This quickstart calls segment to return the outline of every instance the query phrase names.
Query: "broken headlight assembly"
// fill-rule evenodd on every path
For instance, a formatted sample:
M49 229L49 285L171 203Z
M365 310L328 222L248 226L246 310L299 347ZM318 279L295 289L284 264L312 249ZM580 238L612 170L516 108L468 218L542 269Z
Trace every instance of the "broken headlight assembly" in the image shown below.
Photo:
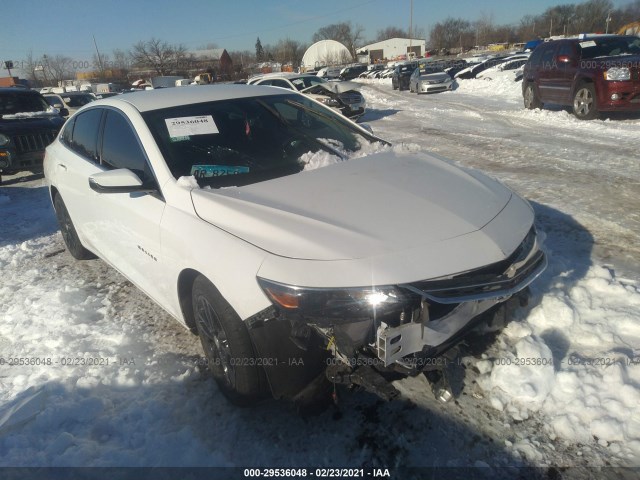
M371 319L381 320L392 315L397 319L394 323L398 323L405 314L410 318L412 310L416 307L416 297L393 286L383 286L348 288L310 288L287 285L269 280L258 278L258 282L268 297L281 312L287 315L297 315L309 322L321 326L335 325Z

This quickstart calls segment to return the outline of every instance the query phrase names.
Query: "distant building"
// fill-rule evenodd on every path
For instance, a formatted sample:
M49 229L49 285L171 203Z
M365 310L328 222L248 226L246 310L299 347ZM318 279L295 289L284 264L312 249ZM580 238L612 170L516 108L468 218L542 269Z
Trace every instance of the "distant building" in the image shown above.
M366 45L356 50L358 54L368 53L370 64L384 59L389 60L406 58L411 51L416 58L424 56L426 49L426 41L423 39L418 39L398 38L396 37Z
M311 45L306 51L302 58L301 65L305 70L315 70L325 66L333 66L347 64L353 62L353 57L347 48L340 42L333 40L322 40Z

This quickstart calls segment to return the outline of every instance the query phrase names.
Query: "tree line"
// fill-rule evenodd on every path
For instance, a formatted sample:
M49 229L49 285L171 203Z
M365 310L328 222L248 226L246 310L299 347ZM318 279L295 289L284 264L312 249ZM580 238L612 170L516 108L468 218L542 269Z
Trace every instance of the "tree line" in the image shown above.
M429 42L430 47L435 50L448 49L466 49L476 46L484 46L494 43L509 43L524 42L534 39L560 35L573 35L581 33L615 33L623 26L634 21L640 20L640 0L635 0L623 7L615 8L610 0L590 0L582 3L557 5L549 8L539 15L525 15L516 25L496 25L491 15L483 15L477 20L472 22L459 18L449 18L434 25L430 31Z

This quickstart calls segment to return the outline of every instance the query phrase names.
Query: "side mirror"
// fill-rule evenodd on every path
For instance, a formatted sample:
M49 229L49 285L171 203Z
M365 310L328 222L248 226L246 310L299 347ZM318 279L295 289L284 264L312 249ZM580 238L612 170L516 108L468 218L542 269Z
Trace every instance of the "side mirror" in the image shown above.
M121 193L150 192L154 190L144 186L140 178L129 169L120 169L110 170L94 174L89 177L89 184L90 188L98 193Z
M69 115L69 111L67 108L61 107L63 108L59 108L59 115L63 117L68 117Z

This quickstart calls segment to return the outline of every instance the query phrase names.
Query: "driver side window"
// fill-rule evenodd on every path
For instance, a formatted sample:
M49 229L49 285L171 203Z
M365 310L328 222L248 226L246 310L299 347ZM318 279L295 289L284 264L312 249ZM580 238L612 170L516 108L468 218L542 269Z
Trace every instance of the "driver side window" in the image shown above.
M102 164L109 168L115 169L120 168L126 168L132 171L146 184L153 180L153 176L145 155L136 135L128 121L119 113L112 110L108 110L104 126L101 156Z

